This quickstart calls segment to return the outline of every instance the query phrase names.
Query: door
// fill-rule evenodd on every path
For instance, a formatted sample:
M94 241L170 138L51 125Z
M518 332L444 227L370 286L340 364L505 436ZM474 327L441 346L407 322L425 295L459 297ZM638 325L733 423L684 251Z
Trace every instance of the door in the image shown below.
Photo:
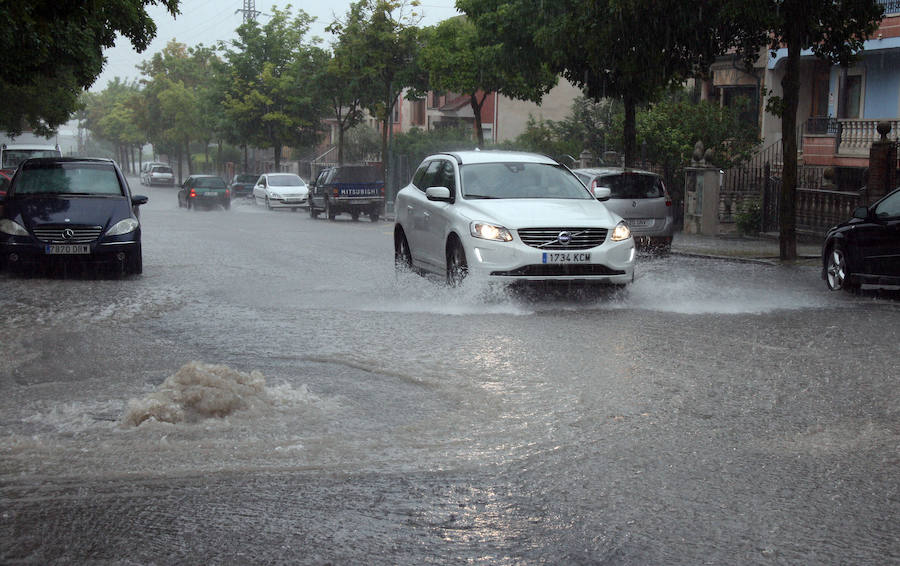
M425 242L429 255L433 260L442 272L446 267L446 240L449 233L455 211L455 206L453 202L434 201L427 201L425 220L425 229L426 233ZM451 201L455 199L457 183L454 164L451 160L439 159L438 165L432 186L446 187L450 190Z
M254 199L265 200L266 194L266 185L267 185L265 176L261 176L257 181L253 188L253 193Z
M862 262L863 272L875 275L900 276L900 192L894 192L876 205L871 212L870 220L861 225L854 230L854 235Z
M411 196L410 200L406 205L406 213L410 221L412 228L411 234L408 238L412 255L416 264L425 269L432 271L439 272L443 269L444 261L443 254L436 255L434 248L434 237L431 232L431 219L434 213L436 203L428 200L425 195L426 188L437 186L441 186L441 176L444 160L436 159L429 163L416 192Z

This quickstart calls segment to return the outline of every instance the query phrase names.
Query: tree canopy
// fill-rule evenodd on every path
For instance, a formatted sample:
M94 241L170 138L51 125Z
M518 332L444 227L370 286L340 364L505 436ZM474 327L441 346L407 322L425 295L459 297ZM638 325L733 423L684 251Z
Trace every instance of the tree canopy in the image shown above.
M243 139L261 148L273 148L276 168L280 166L282 147L287 146L297 147L314 144L319 130L319 119L324 114L326 101L315 95L313 79L317 69L327 61L322 50L304 41L312 18L301 9L293 19L289 7L285 10L274 9L272 17L262 26L253 20L237 28L238 37L225 52L225 56L232 69L232 79L224 101L227 116L237 125Z
M80 93L91 86L102 71L105 60L103 50L114 45L118 33L126 37L137 51L144 51L156 34L156 25L146 12L147 5L163 5L173 15L178 14L179 0L91 0L79 2L61 2L57 0L32 0L20 2L8 1L0 2L0 20L5 24L0 38L0 128L16 136L26 127L40 135L48 135L68 119L78 106Z
M427 28L422 53L422 65L427 71L430 90L459 93L468 96L475 120L475 132L479 147L484 147L484 137L481 118L481 112L488 95L493 92L513 98L540 103L542 98L557 82L557 77L543 62L527 58L510 61L501 45L489 34L480 34L478 28L466 17L456 17L444 21L432 28Z
M716 55L724 51L733 32L716 14L725 0L711 0L698 3L685 3L678 0L605 0L586 2L579 0L557 0L553 2L535 2L531 0L459 0L457 4L481 29L502 44L507 60L528 59L546 62L552 72L560 74L579 87L593 100L609 97L621 99L625 108L624 143L626 165L636 161L635 111L639 104L652 101L666 88L677 84L707 68Z

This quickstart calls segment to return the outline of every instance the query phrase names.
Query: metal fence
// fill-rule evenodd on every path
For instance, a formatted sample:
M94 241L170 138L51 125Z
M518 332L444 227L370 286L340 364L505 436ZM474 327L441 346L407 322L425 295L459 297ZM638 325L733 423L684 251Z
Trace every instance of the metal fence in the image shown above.
M724 224L734 223L739 215L758 206L761 219L760 232L777 232L779 228L779 213L783 166L782 145L780 141L762 151L745 165L724 171L720 192L719 221ZM826 166L799 166L795 198L796 228L798 232L813 235L822 235L827 229L849 217L854 209L865 202L861 179L832 179L832 183L828 183L825 174Z

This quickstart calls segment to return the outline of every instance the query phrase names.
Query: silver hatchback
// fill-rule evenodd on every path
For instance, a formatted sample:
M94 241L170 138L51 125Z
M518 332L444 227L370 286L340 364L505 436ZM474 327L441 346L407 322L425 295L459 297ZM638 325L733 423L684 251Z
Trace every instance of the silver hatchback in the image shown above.
M647 171L618 168L587 168L573 170L578 177L592 192L598 187L608 187L611 191L610 199L603 201L607 208L624 219L629 226L639 247L653 251L668 252L671 247L674 228L674 212L672 200L660 175Z

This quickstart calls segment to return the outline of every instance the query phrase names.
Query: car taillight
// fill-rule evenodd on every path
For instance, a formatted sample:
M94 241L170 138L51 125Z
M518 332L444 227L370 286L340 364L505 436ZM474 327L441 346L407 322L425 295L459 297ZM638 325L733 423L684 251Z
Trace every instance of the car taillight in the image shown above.
M225 195L226 197L230 197L230 192L227 188L225 191Z
M193 198L196 197L196 193L194 189L191 189L189 195L189 196Z
M590 189L593 191L593 190L597 188L598 184L597 179L593 179L591 183Z
M385 189L383 184L380 188L380 194L383 196L385 193Z
M339 191L337 187L333 188L333 195L334 197L338 197L339 195Z

